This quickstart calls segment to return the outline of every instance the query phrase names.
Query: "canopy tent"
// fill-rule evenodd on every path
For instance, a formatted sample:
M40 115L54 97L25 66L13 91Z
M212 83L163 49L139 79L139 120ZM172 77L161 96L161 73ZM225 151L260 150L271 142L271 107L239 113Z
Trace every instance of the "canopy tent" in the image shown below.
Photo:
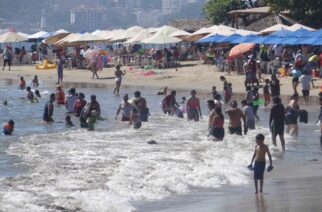
M189 36L188 36L183 40L190 41L195 41L199 40L209 34L210 34L208 30L208 28L202 28L193 33Z
M152 27L147 29L151 34L152 32L152 34L157 32L159 28L155 28Z
M231 49L228 56L229 58L233 58L240 55L245 53L249 51L255 47L255 44L251 43L245 43L237 45Z
M263 30L258 33L261 34L267 34L281 30L287 30L289 27L286 25L281 24L277 24L275 25L274 25Z
M161 27L157 30L156 34L170 35L171 34L175 32L180 31L180 29L170 26L166 25L165 25Z
M305 29L309 31L315 31L315 29L305 26L301 24L296 23L296 24L293 25L287 28L289 31L295 31L302 28L303 29Z
M270 36L283 37L287 37L291 31L287 30L283 28L279 30L270 34Z
M104 39L100 37L93 35L87 32L88 33L81 34L81 35L71 39L67 42L69 46L70 45L78 45L85 44L91 42L99 42L104 41Z
M126 43L131 43L140 42L148 38L152 37L152 34L147 30L142 30L142 31L137 34L137 35L130 39L125 42Z
M29 36L28 39L29 40L41 40L47 38L52 34L54 33L44 32L46 31L41 31L39 32L38 32Z
M161 44L159 45L163 44L178 43L182 41L183 40L173 37L163 34L156 34L151 37L143 40L142 43L149 44Z
M246 36L244 35L255 34L259 34L258 32L242 29L233 29L234 32L241 35Z
M0 36L0 43L8 43L19 42L26 41L27 39L27 38L22 36L17 33L12 31L9 31L1 35Z
M95 35L96 35L96 36L103 31L100 30L96 30L94 31L90 34Z
M110 42L114 42L112 41L115 40L121 37L121 35L122 37L125 31L124 29L118 29L110 31L106 37L101 37L104 39Z
M191 35L192 34L183 30L178 30L180 31L177 31L173 33L170 34L170 36L179 38L180 39L184 39L186 37Z

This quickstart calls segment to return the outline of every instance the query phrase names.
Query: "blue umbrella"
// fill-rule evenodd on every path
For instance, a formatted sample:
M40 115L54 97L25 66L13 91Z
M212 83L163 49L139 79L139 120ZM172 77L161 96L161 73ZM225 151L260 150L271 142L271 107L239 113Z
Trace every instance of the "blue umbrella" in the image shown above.
M216 34L208 37L206 37L202 38L199 40L194 43L213 43L218 41L216 40L219 40L225 37L226 36Z
M251 33L252 34L249 34L245 36L243 36L235 40L231 41L231 43L255 43L252 41L254 41L259 38L261 38L261 37L255 34Z
M269 40L277 38L278 37L274 36L269 35L267 36L260 37L252 41L252 43L259 44L267 44L265 43L269 41Z
M306 42L302 44L317 45L322 45L322 37L315 37L317 38L312 38L306 39L302 42Z
M229 36L227 36L217 41L219 43L229 43L239 38L242 38L243 36L237 33L235 33Z
M322 29L312 32L311 33L311 37L322 37Z
M284 38L280 37L274 37L272 36L271 38L266 40L261 43L264 44L282 44L282 42Z
M304 29L302 28L301 28L297 30L296 31L288 33L287 36L290 37L308 37L310 36L312 32Z
M285 29L281 29L277 31L270 34L270 36L283 37L287 37L290 32L291 34L291 31Z

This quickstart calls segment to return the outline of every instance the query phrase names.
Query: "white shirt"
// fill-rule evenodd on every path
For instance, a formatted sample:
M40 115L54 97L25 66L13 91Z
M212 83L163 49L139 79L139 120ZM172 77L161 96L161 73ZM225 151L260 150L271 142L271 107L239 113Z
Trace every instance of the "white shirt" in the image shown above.
M311 76L307 75L301 75L299 79L299 80L301 84L302 90L310 90L310 88Z
M243 111L245 115L246 119L246 121L253 120L254 120L254 112L252 107L247 105L243 107Z

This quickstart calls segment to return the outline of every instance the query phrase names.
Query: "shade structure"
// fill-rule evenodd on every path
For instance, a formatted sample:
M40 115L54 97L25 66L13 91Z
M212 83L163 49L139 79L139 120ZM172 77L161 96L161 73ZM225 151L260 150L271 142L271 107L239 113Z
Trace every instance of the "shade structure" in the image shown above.
M0 36L0 43L6 43L21 42L26 40L28 39L24 37L15 32L9 31L1 35Z
M47 38L52 34L54 33L50 33L45 31L41 31L39 32L38 32L29 36L28 39L29 40L41 40Z
M322 37L316 37L318 38L314 38L306 39L302 41L304 43L302 44L317 45L322 45Z
M315 31L311 33L311 36L314 37L322 37L322 29Z
M247 35L236 39L236 40L231 41L231 43L251 43L255 40L261 37L255 34L252 33Z
M79 36L69 40L68 43L70 45L75 45L84 44L90 42L97 42L104 41L104 39L97 36L91 34L87 32L87 33L82 34Z
M60 40L59 40L54 44L57 45L63 45L61 46L67 45L70 41L75 39L80 36L82 35L79 33L72 33L68 35Z
M96 30L91 33L93 35L98 35L101 31L102 30Z
M142 41L142 43L149 44L163 44L178 43L182 41L183 40L173 37L163 34L156 34L154 35L153 36Z
M287 36L292 37L309 37L311 36L313 32L305 29L304 28L300 28L300 29L293 31L292 31L287 34Z
M58 41L64 38L70 34L71 33L61 33L59 34L53 35L47 38L42 41L43 43L52 45L56 43Z
M178 30L180 31L177 31L173 33L170 34L170 36L179 38L180 39L184 39L186 37L191 35L192 34L183 30Z
M157 30L156 34L160 34L169 35L177 31L180 31L180 29L170 26L166 25L165 25L161 27Z
M126 43L133 43L140 42L148 38L152 37L152 34L147 30L142 30L142 31L137 34L137 35L130 39L125 42Z
M197 41L195 42L198 43L216 43L217 41L222 39L226 37L227 36L219 35L218 34L216 35L208 36L200 39Z
M188 36L184 39L187 41L197 41L209 34L210 34L207 30L207 28L203 27L205 28L202 28L193 33L189 36Z
M302 28L303 29L305 29L309 31L314 31L316 30L310 27L308 27L304 25L296 23L296 24L293 25L287 28L289 31L295 31Z
M284 30L289 28L287 27L289 26L281 24L277 24L275 25L274 25L263 30L258 33L263 34L267 34L278 31L284 29Z
M240 55L245 53L249 51L255 47L255 44L253 43L245 43L237 45L231 49L228 56L229 58L233 58Z
M17 32L17 34L21 36L27 40L29 36L29 34L23 33L21 32Z
M64 29L60 29L56 31L55 30L54 35L60 34L64 34L68 33L69 35L69 31L68 31Z
M106 37L101 37L104 39L110 42L115 42L112 40L116 40L119 39L122 35L123 37L123 35L125 31L124 29L118 29L110 31Z
M285 29L281 29L277 31L270 34L270 36L283 37L287 37L291 31Z
M113 42L121 42L126 41L126 40L131 38L138 34L141 31L145 29L139 26L135 26L130 28L129 28L122 33L119 37L116 37L110 40Z
M269 39L263 41L262 44L283 44L283 42L285 39L286 38L272 36L270 37L269 38Z
M230 43L230 42L243 37L242 35L235 33L229 36L226 36L223 38L217 41L219 43Z

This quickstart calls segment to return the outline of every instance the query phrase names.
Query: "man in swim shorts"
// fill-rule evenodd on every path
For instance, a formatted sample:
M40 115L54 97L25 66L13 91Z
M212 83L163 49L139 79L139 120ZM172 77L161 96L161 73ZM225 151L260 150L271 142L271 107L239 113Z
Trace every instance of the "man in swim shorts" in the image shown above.
M242 124L241 119L243 122L244 128L244 132L246 135L247 131L246 119L243 112L237 107L238 105L236 101L232 101L231 104L231 108L225 111L225 113L227 113L229 117L229 130L230 134L242 135Z
M129 96L128 98L128 94L124 94L123 96L123 100L120 104L117 111L115 118L117 120L118 113L119 114L122 110L122 117L121 121L130 121L130 115L132 110L134 106L128 102Z
M145 98L141 97L141 95L140 91L136 91L134 94L135 100L137 102L136 107L138 111L138 113L140 116L142 122L147 122L148 120L149 112L149 108L147 108L147 103Z
M272 159L268 146L264 144L264 139L265 139L264 135L260 134L259 133L256 137L256 144L254 153L251 162L251 164L247 167L252 168L252 166L254 170L254 176L255 190L255 194L258 194L258 181L260 181L260 193L264 193L263 192L264 175L266 164L266 154L268 155L270 163L270 167L269 165L268 170L269 171L273 169L272 163ZM255 159L254 168L253 163Z
M276 138L278 134L281 142L282 150L285 151L285 147L284 130L285 112L285 108L283 104L281 103L281 99L278 97L274 97L273 100L273 105L271 109L269 121L269 125L271 130L272 137L272 141L274 146L277 146L276 142Z
M164 113L164 114L171 115L173 114L175 107L175 106L180 107L176 101L176 92L174 89L170 94L165 97L162 102L162 109Z

